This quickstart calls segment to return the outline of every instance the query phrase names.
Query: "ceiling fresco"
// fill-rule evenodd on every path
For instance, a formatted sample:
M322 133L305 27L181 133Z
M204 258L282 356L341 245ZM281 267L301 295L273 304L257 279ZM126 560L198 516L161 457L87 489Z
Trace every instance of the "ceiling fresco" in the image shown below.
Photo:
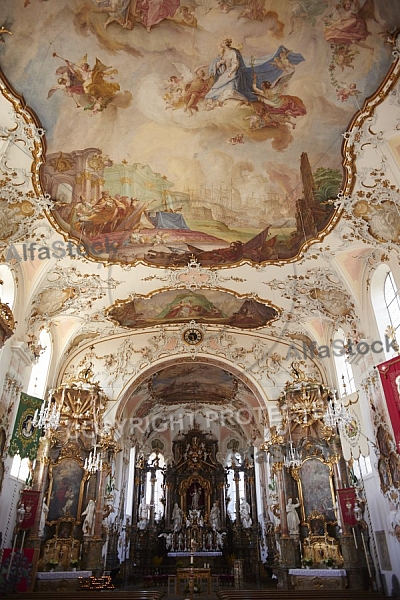
M205 290L200 293L189 291L165 291L157 293L153 298L139 298L119 303L108 310L108 316L122 326L129 328L140 328L163 324L171 324L192 321L211 323L247 329L262 327L277 318L279 313L269 305L258 301L253 298L239 299L227 292Z
M314 240L320 240L339 218L331 201L346 183L341 156L343 132L366 99L376 92L392 61L391 48L386 42L387 31L393 29L398 8L394 2L309 0L302 2L235 0L167 0L153 5L140 0L48 0L7 0L2 3L3 18L14 39L2 49L2 70L30 107L39 114L48 147L41 177L42 187L54 203L49 217L60 232L80 242L92 259L163 266L185 266L193 255L204 266L234 265L244 261L253 264L292 260Z
M188 402L192 403L201 402L205 402L222 403L230 401L235 397L238 387L238 382L231 374L221 369L208 364L196 363L198 364L188 364L184 364L166 368L159 371L149 383L149 388L153 399L169 403L178 402Z

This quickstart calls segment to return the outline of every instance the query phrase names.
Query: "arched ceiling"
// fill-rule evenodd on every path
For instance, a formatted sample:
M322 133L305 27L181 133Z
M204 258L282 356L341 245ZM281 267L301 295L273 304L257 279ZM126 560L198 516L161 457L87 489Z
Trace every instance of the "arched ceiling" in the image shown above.
M373 267L397 249L400 238L400 221L396 208L399 189L399 10L391 0L362 2L348 14L344 5L321 0L300 3L268 0L261 3L208 0L161 2L154 13L142 3L89 0L3 0L0 60L2 74L0 102L1 150L0 242L3 260L13 269L19 290L17 338L32 343L42 326L50 329L54 342L52 377L54 384L91 361L109 398L126 401L126 386L137 379L130 392L146 388L146 398L164 409L195 397L197 389L208 406L218 406L235 380L233 366L264 390L264 399L275 399L290 373L289 345L326 344L337 326L361 338L362 290ZM311 351L303 366L327 381L332 375ZM237 396L243 406L250 403L248 388L240 381ZM222 361L202 377L204 357ZM237 60L241 78L228 73ZM162 365L165 358L176 357L176 367ZM159 366L141 380L145 368Z

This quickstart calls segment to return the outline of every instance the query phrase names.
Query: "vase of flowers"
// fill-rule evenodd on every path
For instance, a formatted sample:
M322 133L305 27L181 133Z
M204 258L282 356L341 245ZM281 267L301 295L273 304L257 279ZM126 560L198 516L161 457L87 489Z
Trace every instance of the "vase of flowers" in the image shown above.
M52 559L47 563L47 567L49 571L53 572L58 565L59 564L57 560Z
M335 562L333 558L332 557L328 557L324 559L323 562L328 569L333 569L334 565L335 567Z
M313 559L309 557L302 559L303 568L310 569L313 563Z
M76 570L79 564L79 561L77 560L71 560L70 565L73 571L77 571Z

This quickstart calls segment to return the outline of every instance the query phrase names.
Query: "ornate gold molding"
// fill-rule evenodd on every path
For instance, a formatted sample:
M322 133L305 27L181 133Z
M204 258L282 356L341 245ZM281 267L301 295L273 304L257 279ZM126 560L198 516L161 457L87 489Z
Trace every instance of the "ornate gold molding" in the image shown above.
M15 327L15 323L13 314L10 308L7 304L0 303L0 347L2 347L9 338L13 335Z

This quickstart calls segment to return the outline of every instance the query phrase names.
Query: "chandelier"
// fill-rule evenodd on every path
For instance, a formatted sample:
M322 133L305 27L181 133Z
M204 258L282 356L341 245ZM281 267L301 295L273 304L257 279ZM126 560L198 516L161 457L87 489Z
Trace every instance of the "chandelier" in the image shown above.
M323 421L326 426L332 429L343 429L347 425L351 423L352 417L348 410L346 409L341 401L337 399L336 390L332 390L326 411L323 417Z
M34 427L37 427L45 430L46 432L50 430L54 430L58 428L60 421L60 409L59 407L50 394L47 400L43 401L41 407L35 411L32 423Z
M293 443L291 437L289 442L286 446L284 454L284 463L285 467L290 468L297 468L301 466L302 460L298 449Z
M97 452L97 447L96 445L85 460L84 464L84 468L88 473L93 474L97 472L102 470L102 459L101 454Z

